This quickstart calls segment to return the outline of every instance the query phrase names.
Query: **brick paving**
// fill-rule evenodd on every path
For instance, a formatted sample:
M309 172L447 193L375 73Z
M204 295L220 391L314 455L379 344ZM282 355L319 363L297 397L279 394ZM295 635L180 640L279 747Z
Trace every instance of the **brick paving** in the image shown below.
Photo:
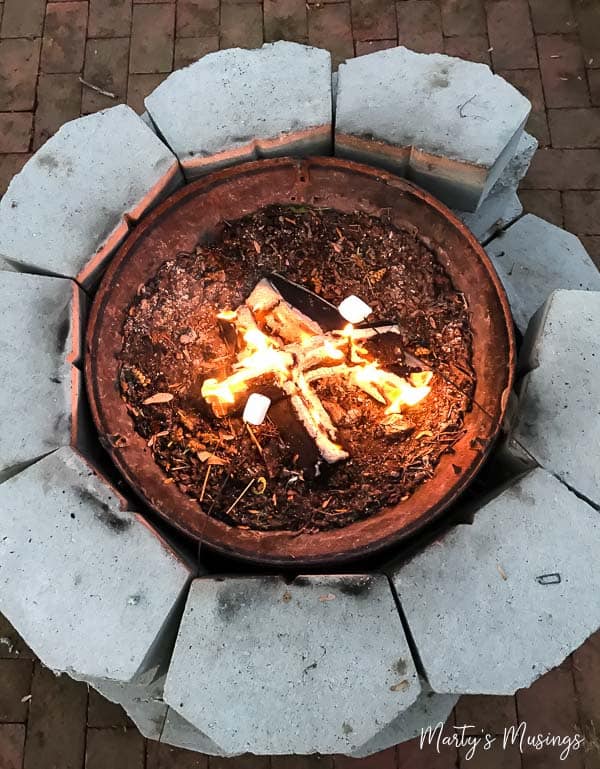
M600 268L600 0L327 0L165 0L0 0L0 194L32 153L66 121L124 101L141 113L144 97L173 70L208 52L234 45L252 47L269 40L288 39L330 48L336 64L348 57L400 44L425 52L444 52L485 62L522 90L534 104L528 127L542 145L522 186L521 197L525 209L578 233ZM530 732L569 734L581 731L587 736L587 748L560 762L557 751L501 750L498 743L469 760L467 749L420 747L416 740L367 759L300 757L214 759L144 741L122 711L82 684L54 676L38 663L0 615L0 769L318 769L447 769L469 767L476 769L600 769L600 632L563 664L515 697L462 697L449 723L473 725L473 731L501 734L504 728L526 721ZM81 78L116 95L115 99L100 95L79 82Z

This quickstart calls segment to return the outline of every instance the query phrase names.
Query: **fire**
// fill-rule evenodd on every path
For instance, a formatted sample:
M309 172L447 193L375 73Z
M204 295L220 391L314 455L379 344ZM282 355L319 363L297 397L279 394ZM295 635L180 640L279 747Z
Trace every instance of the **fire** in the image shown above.
M284 301L268 281L262 280L244 303L235 311L225 310L218 313L219 320L232 324L236 333L238 353L230 375L221 379L209 378L204 381L201 392L217 416L223 416L241 406L241 399L262 383L276 384L289 398L294 410L326 461L333 462L348 456L336 440L337 432L326 410L309 384L317 379L341 375L385 407L385 415L396 414L421 402L431 391L432 371L413 372L406 379L383 369L377 361L372 358L363 343L379 333L400 333L394 326L356 330L350 322L342 330L325 332L313 321Z
M430 384L433 374L429 371L410 374L408 380L381 369L378 363L376 361L353 367L351 374L351 380L364 389L376 400L387 405L386 414L400 413L403 406L415 406L425 398L431 390Z
M290 371L294 363L293 355L278 348L275 342L257 328L249 328L243 334L244 346L238 356L238 360L233 367L233 373L229 376L222 380L211 378L206 379L202 385L201 394L212 407L217 415L221 416L225 413L224 406L236 404L236 397L247 390L248 382L268 374L273 374L281 387L289 378ZM237 318L236 313L227 311L219 313L218 318L234 322Z

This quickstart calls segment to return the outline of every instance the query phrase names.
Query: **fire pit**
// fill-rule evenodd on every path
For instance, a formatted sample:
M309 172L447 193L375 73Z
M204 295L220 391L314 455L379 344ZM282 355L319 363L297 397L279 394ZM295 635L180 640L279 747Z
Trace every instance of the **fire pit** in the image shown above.
M300 162L286 159L256 162L218 173L185 188L163 203L126 241L104 277L92 308L86 347L86 374L92 410L102 441L126 479L147 504L187 534L222 553L260 562L287 566L332 563L367 555L399 542L437 518L464 489L483 462L498 431L512 381L514 350L509 310L503 291L483 249L451 212L429 195L392 175L340 159L320 158ZM332 302L359 291L377 309L367 327L348 327ZM273 400L269 422L253 428L239 417L251 392L266 394ZM309 241L316 244L323 261L307 254ZM301 292L296 281L319 293ZM291 371L300 358L301 377Z
M70 122L32 156L0 202L0 305L5 322L0 343L0 380L7 396L0 401L0 609L46 666L82 680L122 706L146 737L213 755L313 753L368 756L445 721L461 693L512 694L564 659L598 628L599 473L598 418L600 278L578 238L522 210L516 192L537 144L522 129L531 105L485 65L393 48L341 64L333 83L328 51L282 42L255 50L225 49L171 75L147 99L143 119L122 105ZM501 280L523 339L514 389L512 323ZM96 427L87 412L86 385Z

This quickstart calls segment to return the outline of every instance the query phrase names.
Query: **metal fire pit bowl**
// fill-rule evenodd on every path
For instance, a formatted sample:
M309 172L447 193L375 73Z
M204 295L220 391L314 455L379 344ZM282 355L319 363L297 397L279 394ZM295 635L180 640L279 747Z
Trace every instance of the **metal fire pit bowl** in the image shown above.
M373 554L408 538L441 516L468 485L484 461L500 428L514 374L514 341L511 314L503 288L484 250L464 225L434 197L402 179L381 170L335 158L322 157L303 160L287 158L257 161L219 171L181 189L159 206L133 230L105 273L94 301L87 330L85 372L92 413L103 444L132 489L149 506L184 533L220 553L257 563L291 569L329 566ZM198 503L179 491L175 484L167 484L146 443L135 431L119 392L118 370L125 314L139 287L155 274L160 265L180 252L191 251L200 242L216 237L224 220L234 220L271 204L303 204L346 212L362 211L377 217L385 216L396 227L415 230L434 248L457 289L465 294L471 317L473 337L473 364L477 379L473 408L465 417L466 433L455 446L455 454L443 455L432 478L418 487L408 500L343 528L311 534L288 532L260 532L232 527L205 515ZM117 435L127 438L117 445L110 438ZM455 466L463 469L457 476Z

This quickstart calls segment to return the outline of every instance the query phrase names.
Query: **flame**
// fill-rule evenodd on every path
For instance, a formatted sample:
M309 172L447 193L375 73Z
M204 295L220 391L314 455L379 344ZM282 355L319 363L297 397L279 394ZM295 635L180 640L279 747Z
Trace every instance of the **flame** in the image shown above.
M204 381L200 392L218 416L227 413L227 405L234 405L239 395L247 391L258 378L268 374L274 377L275 383L291 395L293 391L300 394L305 405L307 417L316 427L330 427L333 435L335 431L324 408L308 383L323 376L339 375L347 377L350 382L359 387L384 406L386 415L400 413L403 408L418 405L430 392L433 373L429 371L414 372L405 379L381 368L379 363L369 358L369 352L360 342L365 340L364 333L349 323L341 330L325 334L307 333L305 328L297 328L299 342L285 344L278 336L271 336L259 329L249 309L243 307L237 311L225 310L218 313L219 319L234 323L243 342L231 375L221 380L210 378Z
M421 402L431 391L430 382L434 373L428 371L410 374L408 381L402 378L398 377L399 385L390 405L386 410L386 414L400 413L403 406L414 406Z
M236 311L230 310L224 310L217 313L217 318L225 321L232 322L238 317Z
M245 346L237 362L233 367L234 373L225 379L220 381L215 378L209 378L204 381L200 392L207 402L220 411L220 404L235 404L236 396L247 389L248 381L269 373L274 373L280 383L287 380L294 361L292 355L276 347L273 341L257 328L250 328L245 331L243 337Z
M410 375L408 380L381 369L376 361L360 366L356 366L352 371L352 377L358 385L367 390L377 401L388 404L385 414L400 413L403 406L415 406L426 397L432 389L429 385L433 375L431 371L419 372Z
M244 334L244 340L246 347L240 361L234 365L234 369L244 370L255 377L270 372L282 375L286 380L293 362L292 356L279 348L272 339L256 328L250 328Z
M336 347L331 341L325 340L323 344L323 349L326 355L326 357L335 360L341 360L345 358L344 352L340 349Z

